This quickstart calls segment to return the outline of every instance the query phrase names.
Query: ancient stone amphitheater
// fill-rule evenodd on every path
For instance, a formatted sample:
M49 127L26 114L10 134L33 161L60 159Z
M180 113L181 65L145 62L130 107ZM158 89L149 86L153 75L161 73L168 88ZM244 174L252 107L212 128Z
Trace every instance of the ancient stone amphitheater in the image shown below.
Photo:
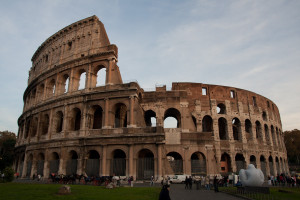
M23 177L30 177L37 173L47 177L50 173L67 174L86 174L90 176L108 176L112 175L131 176L139 180L149 179L152 175L156 178L167 175L178 174L197 175L237 173L240 169L251 163L262 169L265 175L284 173L288 173L287 156L283 140L282 129L279 111L274 102L258 94L238 88L200 83L173 83L170 91L164 86L158 86L151 91L146 91L136 82L123 82L118 65L118 47L110 43L104 26L95 15L69 25L48 38L36 51L32 58L32 66L29 72L28 85L24 93L24 110L18 120L19 130L16 148L15 170ZM166 121L171 119L176 124L167 128Z

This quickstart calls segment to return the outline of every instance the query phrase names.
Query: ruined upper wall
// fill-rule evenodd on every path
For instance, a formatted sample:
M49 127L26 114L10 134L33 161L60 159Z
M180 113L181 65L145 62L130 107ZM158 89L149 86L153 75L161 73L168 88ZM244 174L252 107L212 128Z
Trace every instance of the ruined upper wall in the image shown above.
M32 66L29 73L29 77L28 84L35 78L42 73L59 65L79 58L101 53L101 52L114 51L117 56L117 47L114 45L110 45L110 42L103 24L96 16L92 16L74 23L62 29L50 37L44 42L41 45L34 54L32 58Z

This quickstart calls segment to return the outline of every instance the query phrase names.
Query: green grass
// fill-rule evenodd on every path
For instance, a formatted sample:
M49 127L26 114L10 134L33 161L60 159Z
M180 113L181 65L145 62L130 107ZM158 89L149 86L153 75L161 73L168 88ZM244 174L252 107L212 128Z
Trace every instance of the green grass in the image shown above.
M72 194L68 195L58 195L57 193L61 185L49 184L34 184L12 183L0 183L0 199L7 200L51 200L55 200L57 199L62 200L66 199L71 200L97 200L101 199L108 200L118 199L127 200L136 200L134 199L143 200L154 200L158 199L160 188L154 187L145 187L147 188L139 187L123 187L111 189L105 189L104 187L83 185L70 185Z
M244 194L241 196L249 197L247 198L258 200L270 199L279 200L299 200L300 198L300 189L298 188L270 188L270 195L262 194ZM242 194L237 194L237 188L235 187L220 187L219 189L220 191L232 194L240 195ZM279 192L279 190L289 191L287 193L285 192Z

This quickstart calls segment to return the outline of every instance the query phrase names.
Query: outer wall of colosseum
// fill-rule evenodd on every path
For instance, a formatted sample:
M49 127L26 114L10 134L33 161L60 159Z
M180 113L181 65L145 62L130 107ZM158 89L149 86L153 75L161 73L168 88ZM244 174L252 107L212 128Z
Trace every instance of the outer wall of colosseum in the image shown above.
M199 83L173 83L170 91L165 86L157 87L152 91L145 91L135 82L123 83L117 62L118 58L118 47L110 43L103 25L95 15L72 24L59 31L46 40L37 50L32 58L32 66L29 72L28 86L24 93L24 110L18 120L19 130L16 148L15 170L23 177L32 177L34 173L48 177L49 173L68 174L86 174L90 176L107 176L111 175L132 176L136 179L149 179L152 175L158 178L162 176L176 174L198 175L235 173L252 162L266 174L288 173L287 156L283 140L282 129L279 111L274 102L256 93L237 88ZM175 120L177 124L172 128L164 128L166 118Z

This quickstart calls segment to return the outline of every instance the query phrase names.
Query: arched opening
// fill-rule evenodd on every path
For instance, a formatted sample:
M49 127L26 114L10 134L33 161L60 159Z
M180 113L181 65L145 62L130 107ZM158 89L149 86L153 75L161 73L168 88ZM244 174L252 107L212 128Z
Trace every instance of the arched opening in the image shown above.
M279 132L277 127L276 128L277 143L279 147L280 145L281 147L280 138Z
M63 77L63 89L64 87L63 93L67 93L69 90L69 84L70 80L69 82L70 79L68 75L66 73Z
M126 155L124 151L119 149L115 149L112 155L113 158L111 162L111 171L113 176L126 176Z
M226 107L223 103L219 103L217 106L217 114L226 114Z
M102 127L102 121L103 111L101 107L99 106L94 106L93 109L94 107L93 123L93 129L101 129Z
M43 173L44 169L44 163L45 157L43 153L39 153L37 160L37 175L45 176L44 175Z
M228 135L227 120L224 118L222 117L218 119L219 135L220 140L226 140L228 139Z
M255 122L256 126L256 138L261 141L262 141L262 130L261 123L258 121Z
M115 128L118 128L127 127L127 109L126 105L122 103L118 103L117 105L116 103L115 110Z
M145 119L146 126L151 127L156 127L156 114L155 112L151 110L147 110L144 115L144 119Z
M27 160L26 166L27 168L26 173L26 177L28 177L28 179L31 175L32 166L33 160L33 156L34 155L30 154Z
M284 173L285 172L282 158L280 158L281 172L279 173Z
M267 121L267 113L264 111L263 110L262 117L264 121Z
M264 156L261 156L260 159L261 169L264 175L265 179L267 178L266 169L266 160Z
M250 120L248 119L246 119L245 122L245 128L246 136L247 140L248 140L252 139L253 135L252 134L252 124Z
M227 153L223 153L221 157L220 165L221 169L221 173L224 174L229 174L227 173L232 172L231 162L231 158L230 157Z
M43 100L44 92L45 85L43 84L42 84L38 86L37 93L37 97L39 101L42 100Z
M250 158L250 164L253 164L256 168L257 166L256 161L256 157L253 155L251 155Z
M234 140L242 140L241 133L241 124L239 119L237 118L233 118L232 123L233 136Z
M170 108L166 110L164 116L164 128L180 128L181 126L181 115L179 111L177 109L173 108Z
M66 174L69 175L75 175L77 171L77 167L78 157L77 152L73 150L71 150L68 155L67 165L66 170Z
M197 175L200 176L205 176L207 171L206 166L206 159L204 155L200 152L196 152L191 155L191 175L193 176Z
M94 176L99 176L100 159L100 157L99 153L95 150L90 150L88 154L88 159L86 163L86 173L89 177Z
M37 133L38 118L36 117L34 117L32 121L31 128L31 132L30 130L31 136L30 134L31 137L35 137Z
M268 126L265 124L264 126L265 134L265 138L268 144L270 144L269 130Z
M30 131L31 120L29 119L28 118L26 122L25 133L25 138L26 140L28 136Z
M50 171L48 172L53 173L57 174L59 169L60 160L58 159L60 159L58 154L57 152L53 152L52 154L51 152L49 166L50 166L49 169Z
M205 132L212 132L213 130L213 122L212 118L208 115L207 115L203 117L202 122L202 131Z
M19 169L19 177L22 177L24 164L25 158L25 154L23 154L21 158L21 161Z
M49 116L48 114L44 114L41 121L41 127L42 135L46 135L48 133L49 123Z
M51 97L54 96L55 92L56 84L55 83L55 79L52 79L49 83L47 89L47 97Z
M166 171L170 172L167 174L183 174L183 162L182 157L179 153L175 152L171 152L167 154L168 165L166 167Z
M269 162L270 174L270 175L274 175L274 165L272 156L269 156L269 160L268 158Z
M58 133L62 132L63 124L63 113L61 111L57 111L59 112L56 112L55 121L56 121L55 126L55 132Z
M137 179L142 180L151 179L151 176L154 176L154 157L153 152L147 149L143 149L138 152L137 168Z
M276 160L276 166L277 174L281 173L280 172L279 164L279 160L277 156L275 162ZM275 175L276 175L276 174L275 173Z
M196 132L197 128L197 122L196 118L192 115L192 120L194 125L194 129ZM191 130L193 130L192 128Z
M79 108L73 108L72 112L72 116L70 120L71 120L70 123L70 130L75 131L76 131L80 130L81 126L81 112Z
M85 86L86 80L86 72L84 71L83 70L80 74L79 85L78 86L78 90L80 90L85 89L86 85Z
M246 165L244 156L242 155L244 154L238 154L240 153L236 154L235 158L236 166L236 171L237 169L236 173L239 174L239 172L241 169L245 169L245 165Z
M276 139L275 138L275 134L274 127L275 126L271 125L271 132L273 144L275 146L276 145L277 147Z
M104 86L106 83L106 68L102 66L104 68L100 68L97 72L97 78L96 87L100 86Z

